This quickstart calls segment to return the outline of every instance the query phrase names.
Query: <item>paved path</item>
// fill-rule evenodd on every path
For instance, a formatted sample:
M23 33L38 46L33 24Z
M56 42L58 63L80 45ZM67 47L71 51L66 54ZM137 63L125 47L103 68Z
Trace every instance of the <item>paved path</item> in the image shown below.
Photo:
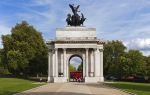
M16 94L19 95L130 95L126 93L119 90L114 89L103 85L104 84L93 84L77 83L51 83L46 85L45 85L37 88L26 91L21 93L22 94Z

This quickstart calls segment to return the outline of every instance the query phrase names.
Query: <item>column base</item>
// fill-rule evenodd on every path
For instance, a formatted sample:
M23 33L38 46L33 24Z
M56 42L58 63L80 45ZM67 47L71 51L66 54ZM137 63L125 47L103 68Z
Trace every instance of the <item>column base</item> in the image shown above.
M104 82L104 77L100 77L100 82Z
M48 81L48 83L52 83L54 80L54 78L52 77L48 77L47 83Z
M54 83L63 83L68 82L68 81L67 77L54 77Z
M85 83L93 83L104 82L104 77L85 77Z

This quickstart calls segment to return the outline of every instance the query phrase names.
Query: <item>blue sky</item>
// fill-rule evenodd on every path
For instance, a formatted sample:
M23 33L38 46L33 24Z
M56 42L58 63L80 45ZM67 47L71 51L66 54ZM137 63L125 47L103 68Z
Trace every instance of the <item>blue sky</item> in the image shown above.
M81 5L80 7L80 11L84 14L87 19L85 22L85 26L88 27L93 27L97 29L97 36L98 38L102 38L106 40L120 40L130 49L136 49L140 50L146 55L150 55L150 0L1 0L0 5L0 35L9 34L10 34L10 32L11 28L15 26L15 24L20 22L23 20L25 20L35 27L38 31L42 32L42 34L45 40L52 39L55 37L55 29L59 27L65 27L66 25L65 18L66 20L66 15L71 12L71 11L68 5L69 3L77 5ZM0 45L1 48L3 46L1 45Z
M79 65L82 64L82 59L79 57L75 56L70 59L70 64L72 64L76 69L77 70Z

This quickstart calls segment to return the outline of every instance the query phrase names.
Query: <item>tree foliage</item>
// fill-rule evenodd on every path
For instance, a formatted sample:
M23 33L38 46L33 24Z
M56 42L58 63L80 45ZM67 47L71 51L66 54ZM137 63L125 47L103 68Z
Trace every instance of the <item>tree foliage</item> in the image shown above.
M69 66L69 70L70 72L75 71L76 71L76 69L73 64L70 64Z
M47 54L48 50L46 46L42 37L41 33L37 31L34 27L28 24L27 22L23 21L12 28L11 33L10 35L3 35L2 38L3 46L4 48L0 50L0 68L6 69L7 68L11 73L16 74L35 74L40 73L47 74ZM126 48L121 41L115 40L117 41L108 41L104 46L104 76L111 75L113 75L119 77L134 75L141 75L150 76L150 56L147 57L142 54L139 50L128 50L127 52ZM68 70L72 71L76 71L76 69L71 63ZM83 70L82 69L82 63L77 69L79 71Z
M123 56L125 52L126 47L124 46L122 42L117 40L118 41L107 41L109 42L105 44L104 47L104 75L106 75L110 73L114 73L116 74L117 70L118 69L119 69L120 60L121 56ZM113 69L113 72L112 71Z
M131 61L128 62L128 67L130 75L136 74L140 74L144 73L144 70L145 62L144 58L142 54L139 50L129 50L126 56L127 58L131 60Z
M148 56L144 56L145 62L146 60L145 71L144 73L146 76L150 76L150 56L146 57Z
M83 71L83 63L82 63L78 66L77 71Z
M7 66L10 72L11 72L14 74L19 74L20 72L24 74L26 74L33 73L31 74L38 73L46 73L47 68L47 48L42 37L40 32L37 31L34 27L29 25L27 22L23 21L15 26L11 31L11 35L3 35L2 38L4 50L4 57L5 61L4 62ZM38 68L41 67L40 69Z
M146 68L146 64L148 65L149 61L150 62L147 57L145 58L144 57L142 53L138 50L130 50L126 51L126 47L123 45L121 41L110 41L104 45L104 75L107 76L107 75L111 75L115 76L119 78L126 76L135 75L135 76L138 75L145 75L146 72L147 76L149 72L148 69L144 69ZM147 59L147 63L146 60L144 60Z

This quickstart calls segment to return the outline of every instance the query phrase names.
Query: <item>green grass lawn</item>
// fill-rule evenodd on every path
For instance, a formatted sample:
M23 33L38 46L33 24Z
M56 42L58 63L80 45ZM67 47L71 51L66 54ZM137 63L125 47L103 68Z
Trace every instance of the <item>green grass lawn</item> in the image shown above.
M31 81L22 79L14 78L0 78L0 95L12 95L12 94L20 92L26 90L36 87L41 85L43 84L32 84L35 82Z
M112 83L109 83L109 85L122 89L136 94L139 95L150 95L150 83L141 83L127 82L116 82Z

